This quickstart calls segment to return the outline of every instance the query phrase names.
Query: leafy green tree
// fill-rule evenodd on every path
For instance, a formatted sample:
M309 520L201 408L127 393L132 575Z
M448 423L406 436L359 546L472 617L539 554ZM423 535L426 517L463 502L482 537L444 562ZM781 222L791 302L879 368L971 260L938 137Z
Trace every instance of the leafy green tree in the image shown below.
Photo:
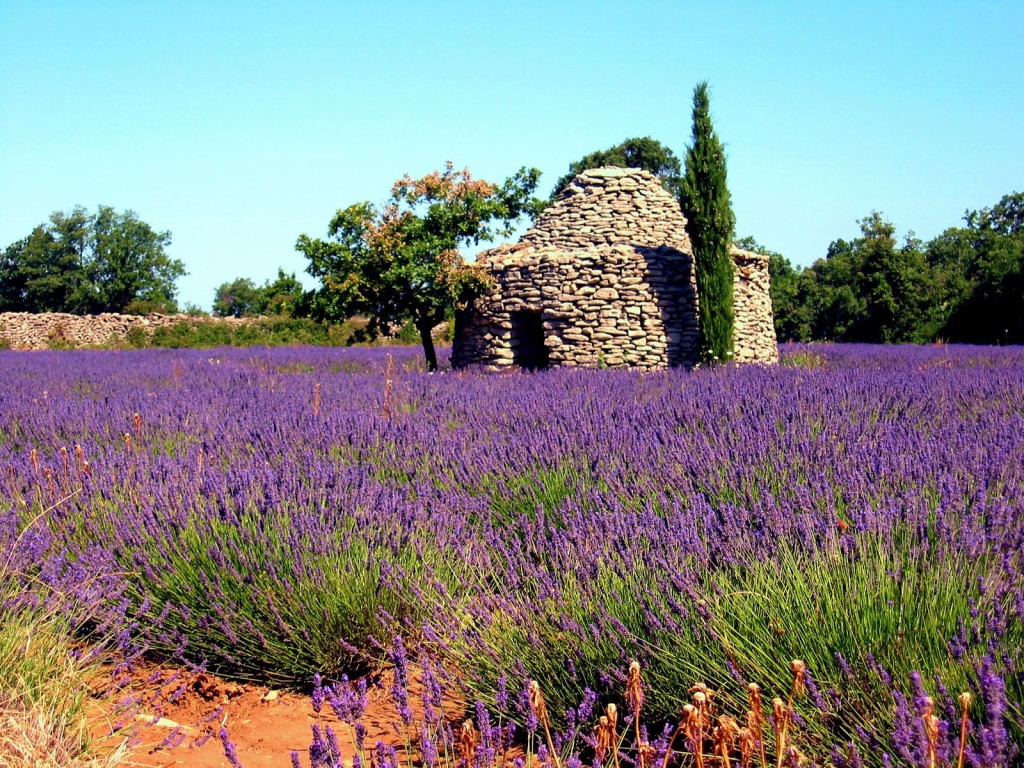
M2 308L11 311L40 312L49 311L82 314L92 311L96 304L95 289L91 276L91 265L88 253L89 237L89 217L84 209L76 208L70 213L54 212L49 223L37 226L30 235L5 249L0 282L11 287L4 289L5 303Z
M861 278L855 245L840 239L830 244L826 257L814 263L808 270L814 275L813 293L808 297L815 311L811 332L812 339L836 341L859 340L858 330L867 314L867 303Z
M94 215L80 206L68 213L54 212L48 222L38 226L25 238L7 247L0 261L0 309L33 312L66 312L78 314L121 311L134 302L150 302L173 306L176 279L185 274L183 263L168 257L165 250L170 241L170 233L155 231L132 211L119 214L110 207L100 206Z
M733 298L734 263L728 249L734 237L735 219L727 186L725 151L714 130L710 113L707 81L698 84L694 90L692 140L686 156L686 169L680 185L680 202L693 248L699 307L698 320L701 358L705 362L732 360L734 323Z
M965 227L951 227L925 245L909 234L899 243L894 226L876 211L860 221L861 236L851 241L834 240L825 257L797 274L793 290L793 271L771 255L772 297L779 340L824 340L903 343L925 343L941 338L959 342L982 343L1024 343L1024 223L1024 193L1007 194L995 206L965 213ZM744 238L738 245L766 253L752 238Z
M238 317L264 315L291 316L295 305L302 297L304 292L303 286L294 273L288 274L279 267L276 279L272 281L268 280L261 286L257 286L251 278L240 278L221 284L215 291L213 310L216 315Z
M943 315L943 322L939 334L944 338L950 338L951 333L956 334L954 327L959 310L971 296L973 286L969 276L975 262L976 255L973 238L969 230L951 227L929 242L925 249L925 257L930 266L935 279L940 283L936 288Z
M164 250L170 245L171 237L169 232L156 232L132 210L119 214L110 206L100 206L91 220L90 245L90 270L95 288L95 307L109 311L120 311L135 301L173 306L176 291L175 281L185 274L184 266L180 261L169 258Z
M995 206L964 214L967 228L948 230L928 244L928 254L932 261L945 267L956 290L954 306L943 332L950 340L977 343L1024 343L1024 314L1020 311L1024 303L1024 192L1004 196Z
M322 319L339 320L361 313L371 316L371 331L400 326L410 319L420 336L428 370L437 370L437 360L431 331L444 320L449 309L484 290L488 277L481 268L464 262L458 247L489 241L499 234L508 235L520 215L534 211L537 202L531 198L541 172L523 168L500 186L472 178L468 170L456 171L449 162L444 169L415 180L407 175L394 184L388 203L379 208L366 201L338 211L328 226L329 240L313 239L303 233L295 246L310 261L306 271L323 282L309 302L310 313Z
M882 267L879 281L882 287L880 294L883 300L877 321L879 328L878 337L885 343L927 343L935 340L945 320L942 280L928 264L921 241L909 232L902 243L886 249L881 260Z
M1024 234L1024 193L1016 192L1005 196L993 207L965 213L965 220L970 230L1005 236L1013 236Z
M262 298L260 290L250 278L236 278L235 280L223 283L215 290L215 295L212 307L214 314L223 317L238 317L259 315Z
M876 211L860 221L861 236L851 241L837 240L832 243L825 258L817 261L799 276L792 311L797 321L790 329L794 338L851 342L925 343L935 339L948 313L948 285L940 271L930 264L922 244L909 233L901 245L897 240L895 227Z
M608 149L591 153L570 165L568 173L557 181L549 199L553 201L568 185L576 175L586 170L607 166L644 169L655 175L672 195L678 197L681 167L679 160L670 149L655 139L648 137L630 138Z
M283 316L292 316L304 293L303 286L294 273L288 274L279 267L277 276L275 280L266 282L261 288L261 301L260 314Z
M858 269L862 295L866 301L865 311L856 323L856 338L850 340L891 342L910 341L907 332L913 321L906 316L911 309L903 303L906 298L906 286L912 279L896 246L895 227L876 211L860 222L863 237L855 241L853 257Z
M50 250L53 237L40 225L28 236L8 246L0 252L0 311L23 312L33 311L35 299L29 292L29 283L32 276L29 267L30 263L37 261Z

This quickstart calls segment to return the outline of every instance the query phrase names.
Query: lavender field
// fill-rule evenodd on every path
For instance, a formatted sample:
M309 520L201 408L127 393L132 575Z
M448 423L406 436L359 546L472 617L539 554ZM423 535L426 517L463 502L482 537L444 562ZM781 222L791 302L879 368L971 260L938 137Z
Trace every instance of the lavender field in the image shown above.
M807 691L795 717L793 744L822 763L957 764L963 691L972 693L964 765L1008 765L1020 760L1024 734L1024 351L1020 348L815 346L784 349L782 366L655 372L553 370L528 376L421 372L417 350L321 349L0 353L0 551L23 577L27 595L70 595L83 626L116 633L126 652L186 660L231 676L295 685L364 672L394 652L393 638L455 670L471 696L530 727L523 689L529 679L541 683L556 731L574 733L599 703L622 700L628 664L637 659L643 670L645 732L660 766L672 728L697 681L712 688L722 711L743 712L749 681L761 684L766 702L791 692L791 659L804 660ZM555 747L593 760L593 748L556 737ZM941 727L925 734L929 696Z

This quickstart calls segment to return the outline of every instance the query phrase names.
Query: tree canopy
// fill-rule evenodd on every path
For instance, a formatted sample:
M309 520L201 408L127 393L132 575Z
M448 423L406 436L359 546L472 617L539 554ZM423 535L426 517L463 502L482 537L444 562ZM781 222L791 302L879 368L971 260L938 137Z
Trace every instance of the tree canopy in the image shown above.
M735 221L728 189L724 148L715 131L711 120L707 82L700 82L693 93L692 142L686 154L685 173L681 181L679 198L682 211L687 220L687 230L692 246L699 304L698 321L700 356L704 362L722 362L732 359L734 318L733 303L734 264L729 249L734 235Z
M272 281L268 280L261 286L257 286L251 278L241 277L222 284L216 289L212 309L216 315L237 317L263 315L274 315L291 316L302 300L304 293L303 286L294 273L288 274L279 268L277 278Z
M338 320L360 313L371 317L371 330L376 332L411 320L420 335L428 370L436 370L437 361L431 333L453 307L486 289L488 279L485 271L463 259L459 247L489 241L499 235L508 235L521 215L534 212L538 203L532 197L541 172L524 168L500 185L473 178L467 168L457 172L449 161L444 169L414 180L408 174L394 183L388 202L379 207L364 201L338 211L329 224L327 241L301 234L295 247L309 259L308 272L323 283L308 300L309 312L316 318Z
M969 343L1024 343L1024 235L1024 193L1007 194L993 207L965 213L965 227L952 227L925 244L909 233L899 242L895 226L876 211L860 221L861 236L850 241L835 240L825 256L798 273L790 264L772 261L772 296L776 331L780 341L826 340L848 342L926 343L940 339Z
M606 166L644 169L656 176L673 196L678 196L681 167L679 160L670 149L655 139L648 137L626 139L619 144L604 150L593 152L570 164L568 173L557 181L549 199L553 201L560 194L576 175L586 170Z
M26 237L10 245L0 253L0 311L91 313L123 311L138 301L174 310L176 290L175 281L186 273L181 261L169 258L165 250L171 240L170 232L157 232L130 210L120 213L108 206L99 206L94 214L78 206L70 212L54 212L48 222L39 225Z

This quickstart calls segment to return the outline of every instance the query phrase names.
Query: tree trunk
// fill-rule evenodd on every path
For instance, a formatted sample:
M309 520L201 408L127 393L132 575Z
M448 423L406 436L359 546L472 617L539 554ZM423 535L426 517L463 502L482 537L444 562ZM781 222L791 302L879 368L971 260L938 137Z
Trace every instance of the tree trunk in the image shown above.
M433 325L428 318L417 325L420 334L425 356L426 367L429 372L436 371L438 367L436 354L432 336Z

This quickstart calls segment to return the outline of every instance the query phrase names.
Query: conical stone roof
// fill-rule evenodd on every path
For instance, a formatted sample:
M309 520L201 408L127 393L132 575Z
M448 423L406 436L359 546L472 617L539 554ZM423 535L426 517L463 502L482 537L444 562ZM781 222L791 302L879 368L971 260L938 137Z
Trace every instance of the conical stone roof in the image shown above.
M676 200L653 175L644 170L631 168L606 167L584 171L571 182L552 205L543 212L521 242L540 248L550 246L569 248L608 245L670 246L686 252L691 251L685 229L686 221Z

